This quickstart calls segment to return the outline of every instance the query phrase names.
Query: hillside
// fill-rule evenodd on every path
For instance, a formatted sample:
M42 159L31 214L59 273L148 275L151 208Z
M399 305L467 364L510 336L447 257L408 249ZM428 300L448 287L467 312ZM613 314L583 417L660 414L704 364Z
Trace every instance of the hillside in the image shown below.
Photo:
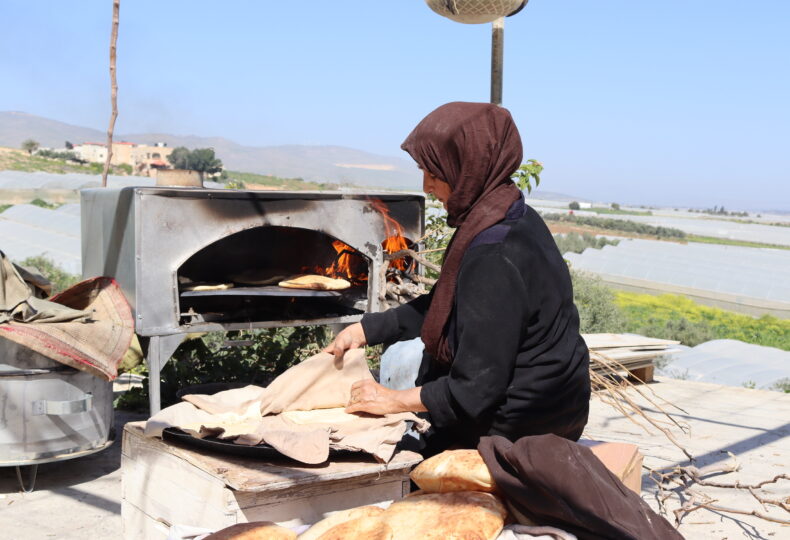
M419 172L412 162L406 158L378 155L348 147L293 145L254 147L243 145L221 137L186 136L161 133L142 133L138 134L116 134L115 139L141 143L166 142L170 147L185 146L189 148L212 147L227 169L288 178L302 178L307 181L319 183L348 183L361 186L409 189L419 189L421 180ZM0 145L18 149L23 141L31 137L43 146L61 148L66 140L76 143L91 141L105 141L106 134L98 130L72 125L25 113L0 111Z

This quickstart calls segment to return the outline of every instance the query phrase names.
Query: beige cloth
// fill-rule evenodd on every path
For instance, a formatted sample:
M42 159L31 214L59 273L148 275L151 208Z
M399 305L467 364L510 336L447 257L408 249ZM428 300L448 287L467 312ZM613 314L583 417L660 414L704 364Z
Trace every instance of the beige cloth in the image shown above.
M80 282L47 301L36 296L44 291L42 278L21 270L0 252L0 339L8 339L51 359L109 381L116 377L118 366L129 348L134 331L134 323L129 305L117 283L110 278L98 277Z
M149 419L145 428L145 436L161 437L163 429L176 427L197 437L215 436L246 445L269 444L285 455L301 462L313 464L326 462L330 448L366 452L385 462L391 459L396 445L401 439L407 428L407 421L413 421L418 432L426 430L429 424L410 412L378 416L359 414L355 420L344 419L339 422L305 422L303 417L295 421L280 412L343 408L349 402L351 385L357 381L372 378L362 349L348 351L340 362L336 362L332 354L320 353L287 370L266 388L251 386L210 395L184 395L184 402L164 409Z
M12 322L29 323L51 323L73 321L85 322L91 320L91 310L77 310L36 297L34 288L23 279L20 270L31 280L34 286L38 286L35 276L14 264L0 251L0 323Z

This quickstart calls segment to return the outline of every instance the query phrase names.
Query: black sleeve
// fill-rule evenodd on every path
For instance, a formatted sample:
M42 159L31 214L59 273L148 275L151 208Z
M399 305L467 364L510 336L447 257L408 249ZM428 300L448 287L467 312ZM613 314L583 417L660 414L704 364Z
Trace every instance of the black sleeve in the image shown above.
M431 293L419 297L407 303L380 313L368 313L364 315L361 321L366 340L371 345L413 339L420 335L424 318L429 306L433 295L432 290Z
M526 307L526 288L519 271L508 258L501 254L499 245L488 245L475 248L467 254L459 272L455 301L457 332L457 345L449 375L424 384L419 395L430 414L431 422L439 429L468 421L476 422L493 412L497 405L504 401L507 388L513 376L516 358L521 341L522 329Z

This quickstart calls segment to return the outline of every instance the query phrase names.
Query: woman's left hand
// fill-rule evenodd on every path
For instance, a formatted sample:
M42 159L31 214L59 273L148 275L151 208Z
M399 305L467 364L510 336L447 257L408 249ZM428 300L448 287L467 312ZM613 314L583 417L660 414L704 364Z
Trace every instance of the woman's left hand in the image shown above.
M351 398L345 410L347 413L362 412L378 415L382 415L407 411L399 398L398 391L389 389L379 384L372 379L358 381L353 384L351 390Z

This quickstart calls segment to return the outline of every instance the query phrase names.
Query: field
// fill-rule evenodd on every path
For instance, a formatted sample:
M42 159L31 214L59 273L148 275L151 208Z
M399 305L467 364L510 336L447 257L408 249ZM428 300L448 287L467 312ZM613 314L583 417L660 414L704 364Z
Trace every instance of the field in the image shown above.
M768 315L756 318L698 304L683 296L666 294L658 296L617 291L615 295L615 301L625 318L625 331L659 338L680 340L685 345L693 346L714 339L732 339L754 344L772 347L790 351L790 320L779 319Z

